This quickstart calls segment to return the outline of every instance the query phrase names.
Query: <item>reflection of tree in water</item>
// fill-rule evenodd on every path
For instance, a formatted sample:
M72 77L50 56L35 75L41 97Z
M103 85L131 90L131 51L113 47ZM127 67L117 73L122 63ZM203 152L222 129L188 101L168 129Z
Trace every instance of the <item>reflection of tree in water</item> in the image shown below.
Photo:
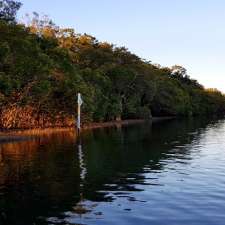
M4 157L2 147L0 144L0 170L1 172L4 168L3 169L4 163Z
M92 202L85 198L85 190L87 171L85 159L85 154L82 147L82 143L81 136L79 136L77 140L77 151L75 152L77 156L79 164L79 174L80 178L79 187L79 193L80 197L78 201L74 202L74 207L73 205L71 211L65 212L61 214L58 216L52 217L47 219L48 222L64 224L69 224L72 217L72 220L79 218L81 221L83 217L84 219L88 216L100 216L102 212L98 212L94 211L94 210L97 205L97 204Z
M44 218L57 214L68 209L68 205L71 205L71 197L75 193L79 193L79 172L77 160L74 156L74 151L69 151L74 144L75 139L73 135L63 133L47 137L36 138L30 141L8 143L1 145L2 151L4 154L4 171L0 171L0 179L2 184L4 197L0 199L0 207L3 211L6 224L30 224L37 220L37 224L42 224L42 219L38 219L40 216ZM78 201L79 197L77 194L72 201ZM0 186L0 195L2 190Z
M139 125L124 127L121 129L112 128L101 129L85 132L82 137L82 146L80 145L78 149L74 134L59 134L54 136L35 139L30 141L10 143L1 145L1 161L4 169L0 171L0 185L4 187L4 196L0 202L0 208L4 210L4 214L8 224L30 224L34 223L42 225L54 223L54 219L63 224L67 223L75 214L79 216L89 214L100 213L95 211L96 202L103 202L112 201L118 197L125 197L130 201L138 201L132 196L132 192L144 190L144 185L160 185L157 178L157 174L163 170L168 160L172 160L181 157L191 159L191 153L187 147L193 143L198 141L200 135L204 130L206 123L199 121L193 121L186 122L172 121L159 124L153 124L152 127L147 125ZM145 174L146 172L150 175L147 180ZM76 207L80 206L80 210Z
M191 160L191 154L189 146L193 141L197 142L199 136L206 126L206 122L202 122L200 121L188 121L184 122L176 121L164 122L160 124L153 124L153 127L144 125L124 127L121 131L111 129L97 130L91 134L86 139L85 145L87 156L87 168L88 172L86 180L86 190L87 198L93 201L113 201L116 196L124 193L128 195L135 191L141 191L144 189L144 185L160 185L157 178L157 174L164 170L167 160L172 160L178 157L186 158L187 160ZM145 173L152 174L146 179ZM121 140L121 136L123 136L123 141Z

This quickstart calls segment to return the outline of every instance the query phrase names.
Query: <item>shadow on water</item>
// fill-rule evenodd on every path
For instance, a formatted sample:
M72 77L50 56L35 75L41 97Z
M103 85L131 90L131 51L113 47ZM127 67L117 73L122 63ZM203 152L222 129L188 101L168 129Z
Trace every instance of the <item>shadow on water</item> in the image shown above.
M145 186L161 186L157 178L154 174L162 173L165 169L168 160L183 158L188 159L184 162L188 163L192 156L187 146L197 142L202 134L209 124L209 122L198 120L178 121L170 121L152 124L142 124L120 127L99 129L87 131L83 133L80 140L75 140L75 133L69 132L40 137L29 141L8 143L0 145L0 224L14 225L35 224L41 225L48 224L67 224L64 219L73 215L80 217L84 216L94 210L99 202L113 202L115 198L121 197L125 197L132 201L136 201L135 197L129 195L132 193L144 191ZM147 173L153 176L147 179L145 175ZM97 216L101 216L101 212L95 212ZM211 126L218 123L210 121Z

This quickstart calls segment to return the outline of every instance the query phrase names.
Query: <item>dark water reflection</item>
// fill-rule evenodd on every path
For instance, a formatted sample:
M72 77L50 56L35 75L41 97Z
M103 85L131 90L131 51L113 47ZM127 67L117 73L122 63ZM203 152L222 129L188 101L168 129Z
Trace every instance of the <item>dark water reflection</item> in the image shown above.
M144 124L87 131L83 133L81 140L77 141L73 132L62 133L55 135L41 137L28 141L0 144L0 224L14 225L76 224L164 224L178 225L182 224L223 225L225 220L225 120L207 122L199 120L190 120L188 121L171 121L154 124Z

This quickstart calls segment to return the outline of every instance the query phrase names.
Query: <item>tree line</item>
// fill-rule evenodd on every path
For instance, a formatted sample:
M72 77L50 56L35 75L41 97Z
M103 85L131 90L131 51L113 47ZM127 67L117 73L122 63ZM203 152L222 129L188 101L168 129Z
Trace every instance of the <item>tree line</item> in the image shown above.
M203 115L219 115L225 113L225 96L216 89L206 89L195 80L189 77L185 68L178 65L169 68L156 65L137 56L124 47L119 47L106 42L101 42L91 35L77 33L72 29L63 29L57 26L47 17L40 18L36 12L25 24L21 24L16 21L16 14L22 4L12 0L2 0L0 4L0 128L24 128L58 126L73 126L77 92L82 94L84 101L82 116L86 122L98 122L125 119L149 119L153 116L180 116L185 117Z

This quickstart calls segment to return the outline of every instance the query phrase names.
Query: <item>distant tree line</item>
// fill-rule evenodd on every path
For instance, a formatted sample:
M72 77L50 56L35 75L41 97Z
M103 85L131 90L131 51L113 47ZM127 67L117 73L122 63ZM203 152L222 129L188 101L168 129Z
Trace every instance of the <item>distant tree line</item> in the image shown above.
M33 17L27 21L26 25L17 23L15 17L21 3L10 0L2 0L0 6L0 128L23 128L73 125L77 93L81 92L84 99L83 118L88 122L95 121L97 122L124 119L150 118L152 116L180 116L217 115L225 113L225 96L216 89L206 89L196 81L189 77L185 68L176 65L171 68L162 67L151 63L140 58L124 47L118 47L108 43L99 41L94 37L87 34L78 34L72 29L62 29L57 26L47 17L40 18L38 14L34 13Z

